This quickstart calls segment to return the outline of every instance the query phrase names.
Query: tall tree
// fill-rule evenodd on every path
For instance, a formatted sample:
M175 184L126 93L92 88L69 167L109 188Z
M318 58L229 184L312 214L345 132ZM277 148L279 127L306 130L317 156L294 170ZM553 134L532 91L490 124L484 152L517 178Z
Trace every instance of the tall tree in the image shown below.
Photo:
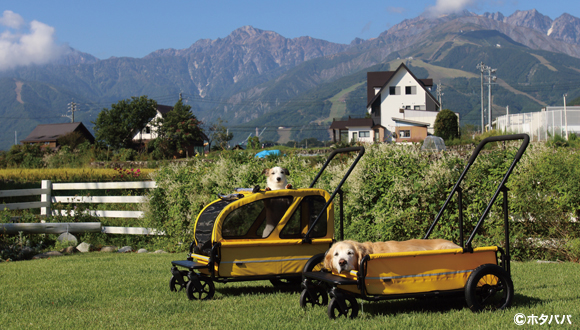
M178 152L191 145L195 142L203 142L202 131L200 127L201 123L191 111L191 105L184 105L181 99L174 105L172 110L168 112L161 125L160 126L160 136L158 139L164 140L157 142L157 146L164 146L164 153L166 154Z
M208 135L209 141L209 146L211 151L212 147L212 143L216 143L216 148L220 148L222 150L226 150L228 144L233 138L233 134L229 132L227 128L224 124L225 123L220 116L215 123L211 124L208 128L209 136Z
M122 100L115 104L112 104L110 109L104 108L99 114L94 124L95 136L96 140L110 146L115 149L124 148L130 148L133 134L138 130L142 129L156 114L156 110L157 102L144 96Z
M437 115L434 125L434 135L442 138L446 140L457 138L459 137L459 131L458 118L455 113L448 109L442 109Z

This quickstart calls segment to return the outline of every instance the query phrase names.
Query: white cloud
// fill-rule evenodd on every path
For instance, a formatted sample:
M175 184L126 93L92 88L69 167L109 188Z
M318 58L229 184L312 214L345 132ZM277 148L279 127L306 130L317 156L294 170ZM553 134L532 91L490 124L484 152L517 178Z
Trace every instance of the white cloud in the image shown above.
M5 10L3 13L2 17L0 17L0 25L8 27L15 29L18 29L22 27L25 23L24 19L19 15L9 10Z
M0 35L0 70L4 70L20 66L24 66L34 64L40 65L49 63L61 57L69 48L65 45L58 45L56 41L54 28L38 21L33 21L27 24L21 16L7 9L0 18L0 27L3 31Z
M437 0L435 6L430 6L432 7L427 8L426 12L430 14L435 16L447 14L455 13L476 5L478 1L472 0Z

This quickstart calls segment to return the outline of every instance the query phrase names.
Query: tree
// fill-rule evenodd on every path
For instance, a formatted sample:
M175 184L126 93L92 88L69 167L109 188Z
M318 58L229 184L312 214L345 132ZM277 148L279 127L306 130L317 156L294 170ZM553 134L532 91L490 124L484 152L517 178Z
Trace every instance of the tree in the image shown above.
M438 136L446 140L457 138L459 137L459 131L458 120L457 115L448 109L442 109L438 114L435 121L434 126L434 135Z
M160 127L160 138L168 140L169 151L173 152L177 152L197 142L203 142L202 131L200 127L201 123L191 111L191 105L184 105L181 99L175 105L172 110L168 112Z
M131 97L131 99L122 100L115 104L111 104L111 109L104 108L99 114L94 124L95 136L97 141L104 143L114 149L129 148L132 143L132 137L135 132L143 128L156 114L156 110L157 102L144 96L139 97Z
M225 127L224 122L221 118L218 118L216 123L211 124L208 129L209 133L208 140L209 138L209 149L212 150L212 143L216 142L215 143L217 148L223 150L227 149L227 145L233 138L233 134L228 132L228 129Z

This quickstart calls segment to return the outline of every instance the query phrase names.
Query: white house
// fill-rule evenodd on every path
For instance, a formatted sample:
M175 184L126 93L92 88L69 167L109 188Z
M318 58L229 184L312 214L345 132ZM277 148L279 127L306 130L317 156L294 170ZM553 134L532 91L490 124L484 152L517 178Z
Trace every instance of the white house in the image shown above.
M136 143L143 143L154 139L159 136L157 132L158 128L156 121L163 119L169 111L173 110L172 106L161 105L157 105L155 118L154 116L145 127L140 130L135 132L132 139Z
M385 128L387 132L384 136L393 136L397 142L406 141L422 141L428 133L433 134L435 120L441 105L431 93L431 89L433 85L432 79L418 79L403 62L395 71L373 72L367 72L367 111L375 123Z
M372 118L351 118L349 116L348 120L333 120L330 127L332 131L333 141L336 142L340 141L349 142L362 142L367 143L380 142L384 141L384 127L375 124Z

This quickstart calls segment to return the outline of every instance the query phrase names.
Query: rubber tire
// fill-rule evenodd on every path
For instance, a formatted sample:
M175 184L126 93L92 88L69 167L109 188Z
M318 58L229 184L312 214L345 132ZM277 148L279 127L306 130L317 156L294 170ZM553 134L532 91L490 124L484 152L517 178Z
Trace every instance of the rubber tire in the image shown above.
M212 280L200 278L199 280L201 284L202 288L202 292L197 292L194 285L192 281L188 282L186 290L188 299L193 300L207 300L212 299L215 293L215 286Z
M339 306L338 299L335 297L330 300L328 307L327 314L330 319L335 319L342 316L353 319L357 317L359 309L358 304L356 300L357 299L350 295L344 295L345 301L347 305L347 309L345 313L341 313Z
M300 299L300 307L305 308L308 306L324 306L328 304L328 296L325 290L319 287L314 287L315 292L314 293L315 297L315 301L312 301L307 289L305 289L301 292Z
M183 276L183 279L185 283L185 286L180 286L175 276L172 276L169 282L169 287L171 292L180 292L186 290L186 287L189 280L187 276Z
M502 310L510 306L514 295L514 289L512 280L506 271L499 266L492 264L486 264L475 269L469 277L465 287L465 298L469 307L473 312L477 312L485 310ZM496 279L498 282L494 285L488 284Z

